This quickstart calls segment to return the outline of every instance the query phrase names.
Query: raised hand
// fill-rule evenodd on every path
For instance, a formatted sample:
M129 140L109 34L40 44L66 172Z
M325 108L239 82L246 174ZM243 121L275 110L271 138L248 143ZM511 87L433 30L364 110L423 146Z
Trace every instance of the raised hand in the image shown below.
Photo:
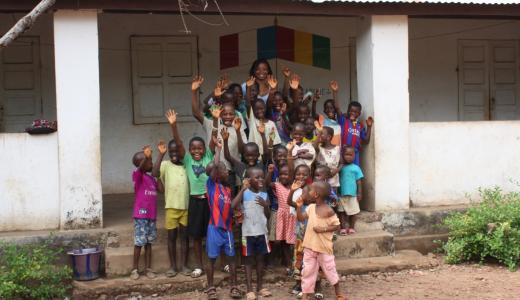
M334 92L337 92L339 90L339 86L337 81L333 80L331 81L330 81L329 85L330 89Z
M366 123L368 127L372 127L373 123L373 118L370 116L369 116L366 121Z
M273 173L275 169L275 168L274 164L269 164L267 169L268 173Z
M229 139L229 135L230 135L227 129L227 127L223 127L221 130L221 136L224 141L228 140Z
M233 125L236 131L240 130L242 123L242 119L240 117L236 117L233 122Z
M167 150L167 148L166 144L164 140L160 140L157 145L157 147L159 151L160 154L165 154Z
M300 208L303 206L304 202L303 197L300 196L296 201L296 205L299 209Z
M260 196L256 196L255 202L259 205L265 208L266 207L268 207L268 202L261 197Z
M152 150L150 145L147 145L143 147L143 151L145 158L151 158L152 156Z
M297 141L293 140L289 142L286 146L287 149L289 154L291 154L292 150L294 147L296 143L296 142Z
M246 82L246 86L248 87L252 87L250 86L254 85L255 81L256 80L254 76L251 76Z
M286 66L284 66L282 70L282 72L285 78L289 78L291 75L291 70Z
M321 132L323 128L323 127L316 119L314 122L314 125L318 132Z
M216 119L220 118L221 113L222 111L222 107L218 105L214 105L216 106L212 106L210 109L212 117Z
M260 134L264 134L265 132L265 126L264 122L260 121L258 125L257 124L257 129Z
M298 189L302 187L303 186L303 182L298 180L296 180L291 184L291 188L289 188L293 191Z
M278 83L276 78L271 75L269 75L268 78L268 84L271 89L274 90L276 89Z
M219 149L220 151L222 148L222 142L217 136L213 135L212 136L212 140L215 145L215 147Z
M242 189L244 190L249 188L250 186L250 182L248 178L245 178L242 182Z
M199 89L202 84L204 80L202 76L198 75L199 76L195 76L192 81L192 85L191 87L192 91L195 91Z
M222 87L224 90L228 88L231 82L229 78L229 77L228 73L224 73L221 77L220 80L222 83Z
M213 93L216 98L218 98L223 94L225 89L225 85L223 80L218 80L215 88Z
M282 116L286 113L287 109L287 104L285 103L283 103L280 110L280 113Z
M165 115L169 123L170 124L172 125L176 123L177 119L177 114L174 109L169 109L166 113Z
M296 89L299 87L301 78L296 74L292 74L292 75L289 82L291 88L295 90Z

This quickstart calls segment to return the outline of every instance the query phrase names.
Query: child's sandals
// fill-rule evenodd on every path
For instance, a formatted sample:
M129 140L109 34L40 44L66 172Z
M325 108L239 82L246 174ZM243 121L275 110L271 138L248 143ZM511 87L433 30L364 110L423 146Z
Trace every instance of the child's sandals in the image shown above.
M347 232L347 234L352 235L350 234L355 234L356 232L354 228L349 228Z
M147 278L152 279L156 278L157 275L156 274L151 268L147 268L146 271L146 273L145 273L147 277Z
M246 295L246 300L256 300L257 298L256 299L256 294L253 292L248 292Z
M213 287L209 287L206 291L207 296L208 294L208 300L217 300L218 298L217 291L216 293L216 288L212 286Z
M348 230L344 228L340 230L340 236L346 236L348 234Z
M166 271L165 275L170 278L175 277L178 273L172 268L171 268L167 271Z
M242 292L238 287L234 286L232 286L230 290L230 297L233 299L238 299L242 298L243 293Z
M196 278L200 277L203 273L203 270L199 268L195 268L191 273L190 275L192 278Z
M271 297L272 295L272 294L267 288L263 288L258 292L261 297Z
M336 295L336 299L339 300L348 300L347 296L343 294L338 294L340 295Z
M135 269L131 271L130 277L132 280L136 280L139 279L140 275L139 274L138 269Z

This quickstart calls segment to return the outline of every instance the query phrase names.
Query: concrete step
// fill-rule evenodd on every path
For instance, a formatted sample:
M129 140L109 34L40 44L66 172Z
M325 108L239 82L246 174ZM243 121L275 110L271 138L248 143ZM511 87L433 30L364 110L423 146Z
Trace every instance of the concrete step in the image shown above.
M427 254L436 250L441 246L435 241L440 241L444 242L448 240L448 234L432 234L428 235L424 235L402 236L398 236L394 237L395 250L415 250L423 254Z
M117 295L125 294L129 296L134 295L149 296L156 294L159 296L173 296L180 293L196 290L203 290L206 286L206 276L195 279L179 275L173 278L168 278L160 273L156 279L149 279L143 276L137 280L132 280L127 277L115 278L103 278L92 281L74 282L74 299L111 299ZM395 272L407 269L421 269L434 267L438 265L438 260L430 256L424 256L416 251L396 251L394 256L377 257L356 259L344 258L336 258L336 265L338 273L342 275L365 274L372 272ZM287 282L288 287L293 284L293 280L287 277L283 268L276 268L271 272L266 272L263 282L274 283L281 281ZM218 286L225 286L228 274L217 270L214 276L215 284ZM243 285L245 278L243 271L239 271L238 276L239 282Z
M334 243L334 253L337 258L362 258L386 256L394 254L394 249L393 236L392 234L382 230L376 230L378 231L362 232L357 232L356 234L345 236L338 236L337 240Z

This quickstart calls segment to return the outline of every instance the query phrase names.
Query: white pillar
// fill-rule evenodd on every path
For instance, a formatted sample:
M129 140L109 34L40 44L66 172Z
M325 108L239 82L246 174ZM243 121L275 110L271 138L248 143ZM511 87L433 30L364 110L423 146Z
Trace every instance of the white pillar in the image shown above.
M363 153L362 164L365 175L365 199L363 204L365 209L374 210L383 210L409 208L409 104L408 81L409 72L408 61L408 21L407 16L369 16L361 18L357 43L357 68L359 101L363 104L363 117L374 116L373 134L371 143Z
M100 139L100 107L98 33L97 11L91 10L59 10L54 15L54 30L56 89L58 130L61 220L61 229L93 228L102 226L102 201L101 178Z

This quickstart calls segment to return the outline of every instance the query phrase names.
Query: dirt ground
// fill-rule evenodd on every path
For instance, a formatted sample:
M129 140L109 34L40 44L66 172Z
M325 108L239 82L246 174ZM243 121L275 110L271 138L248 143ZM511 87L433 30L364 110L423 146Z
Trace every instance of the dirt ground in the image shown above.
M455 299L502 299L507 300L520 299L520 271L512 272L501 266L472 264L464 265L447 265L441 263L438 267L424 270L411 270L394 273L374 273L366 275L350 275L342 278L341 286L346 292L349 300L365 299L369 300L420 299L436 300ZM297 299L288 292L294 283L290 280L267 285L273 294L270 299L282 300ZM206 295L200 291L165 297L147 297L143 299L207 299ZM324 284L325 299L334 299L333 288ZM218 288L219 299L228 299L228 287Z

